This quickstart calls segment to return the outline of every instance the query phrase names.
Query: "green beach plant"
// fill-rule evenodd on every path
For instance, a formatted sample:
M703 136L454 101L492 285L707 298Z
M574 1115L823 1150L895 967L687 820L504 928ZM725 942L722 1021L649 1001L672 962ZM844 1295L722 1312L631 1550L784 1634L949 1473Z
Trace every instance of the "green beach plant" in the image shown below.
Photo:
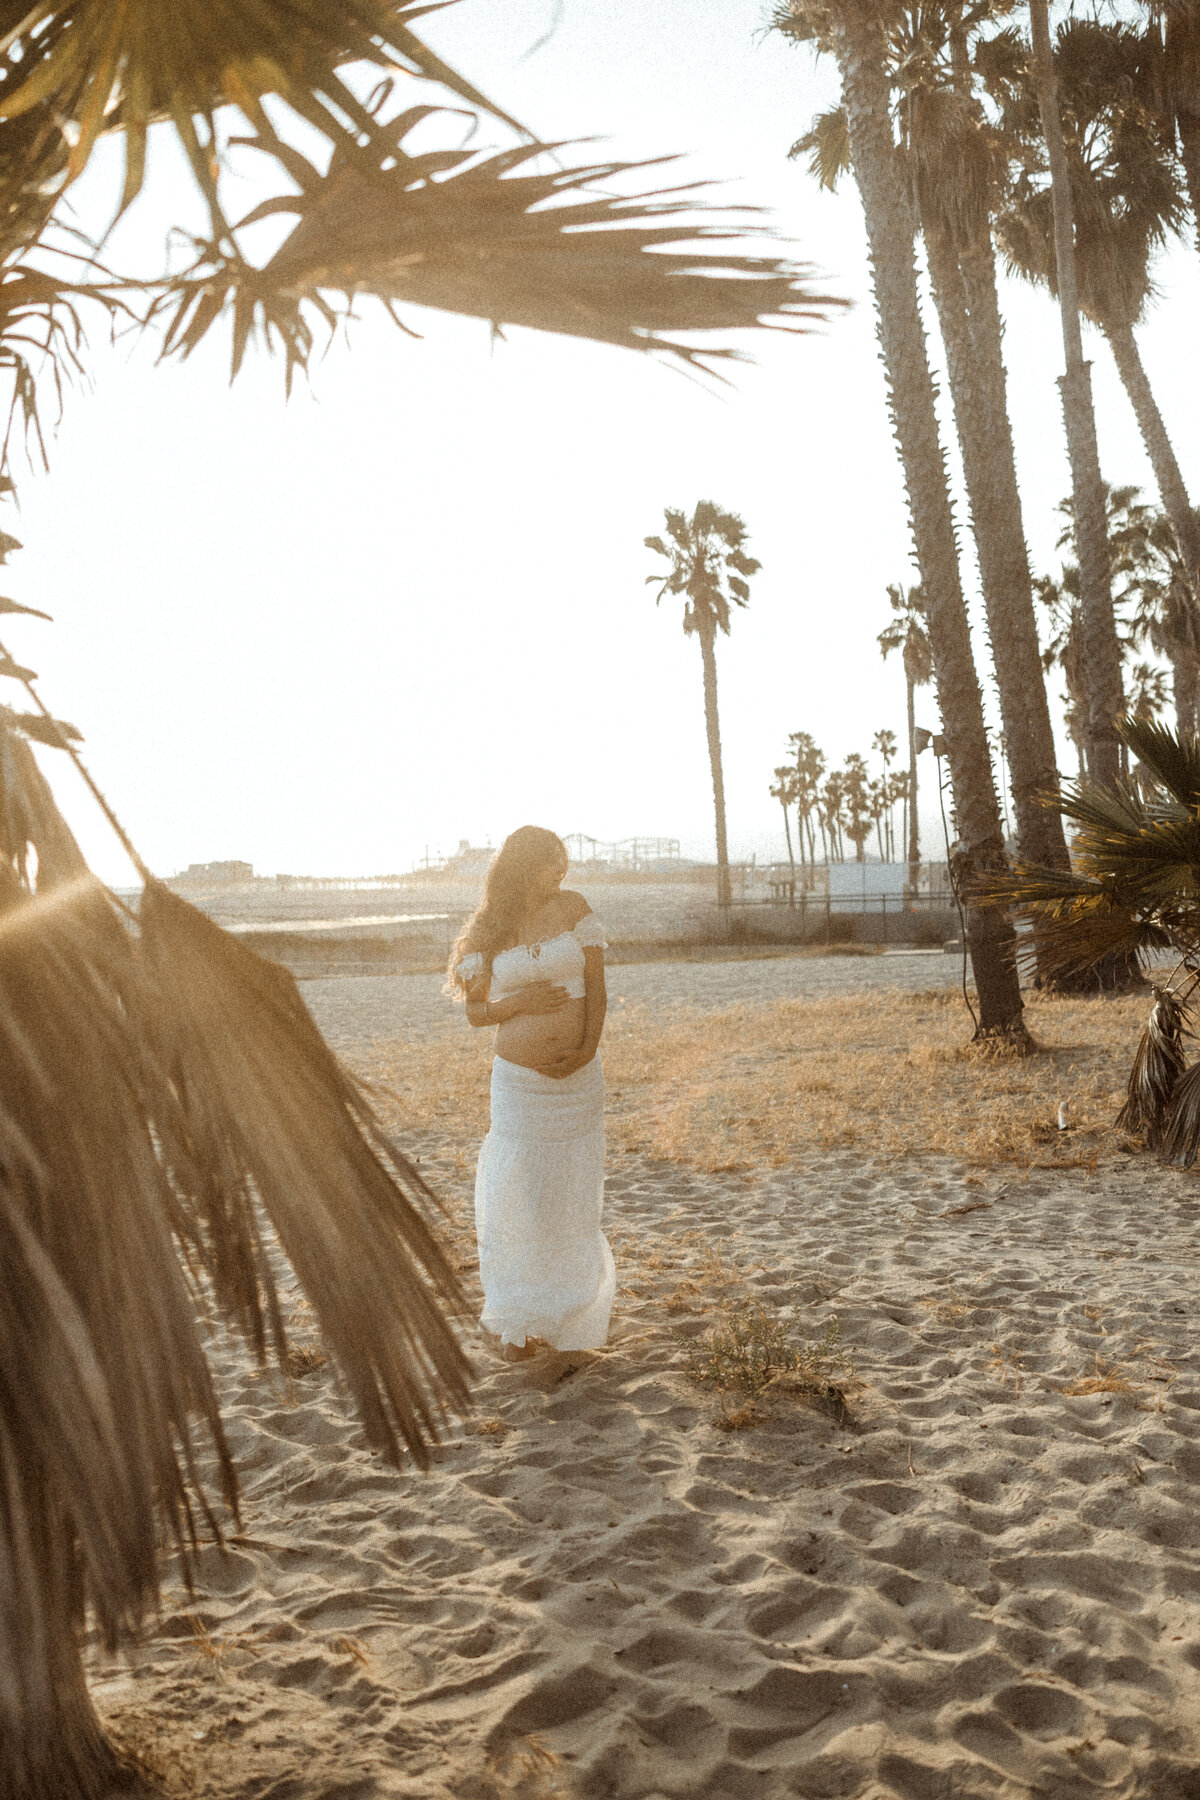
M1066 787L1055 801L1072 829L1073 868L1069 873L1020 864L977 889L981 902L1009 907L1022 924L1021 955L1068 982L1089 976L1108 986L1108 971L1115 969L1127 978L1169 955L1175 966L1155 981L1149 1017L1134 1058L1117 1124L1140 1135L1167 1159L1191 1166L1200 1152L1200 1062L1187 1066L1183 1043L1193 1033L1200 1004L1200 740L1194 732L1176 733L1151 718L1122 719L1117 728L1134 764L1130 780L1104 786L1082 780Z

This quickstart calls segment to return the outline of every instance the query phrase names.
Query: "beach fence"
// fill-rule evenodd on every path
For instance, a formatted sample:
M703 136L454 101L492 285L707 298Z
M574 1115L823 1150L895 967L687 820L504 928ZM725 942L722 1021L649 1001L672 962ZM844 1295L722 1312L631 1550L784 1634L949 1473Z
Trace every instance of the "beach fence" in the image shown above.
M907 891L907 864L866 863L821 864L793 870L787 865L742 865L731 872L733 893L726 923L714 905L713 929L725 928L729 941L822 944L904 945L930 948L959 939L960 924L945 864L921 864L915 891Z

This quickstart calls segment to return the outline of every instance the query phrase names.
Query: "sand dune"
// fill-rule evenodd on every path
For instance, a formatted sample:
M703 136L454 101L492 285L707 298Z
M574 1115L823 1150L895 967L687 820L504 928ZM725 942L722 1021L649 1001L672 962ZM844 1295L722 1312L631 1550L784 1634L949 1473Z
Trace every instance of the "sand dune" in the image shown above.
M1136 1163L1088 1178L1078 1171L970 1179L949 1165L871 1167L841 1152L765 1178L696 1175L626 1157L611 1174L610 1227L621 1256L622 1288L610 1349L505 1366L480 1356L479 1415L446 1442L429 1476L389 1469L368 1452L326 1367L283 1388L226 1343L217 1357L246 1495L242 1529L226 1555L207 1549L194 1602L177 1589L134 1665L96 1669L98 1698L118 1730L145 1749L170 1792L211 1800L357 1800L361 1797L768 1800L787 1795L906 1800L1200 1796L1200 1353L1194 1341L1200 1196L1194 1180ZM856 1371L850 1425L793 1397L768 1398L750 1429L721 1430L712 1394L687 1376L684 1339L706 1331L719 1298L742 1292L784 1309L801 1336L818 1337L835 1314ZM427 1146L440 1183L464 1201L468 1183L447 1146Z

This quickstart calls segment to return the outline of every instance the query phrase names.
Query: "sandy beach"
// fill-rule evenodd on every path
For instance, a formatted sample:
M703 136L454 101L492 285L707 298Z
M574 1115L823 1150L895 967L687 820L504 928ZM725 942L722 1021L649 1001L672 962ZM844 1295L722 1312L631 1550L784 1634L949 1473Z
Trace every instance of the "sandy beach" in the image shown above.
M218 1335L214 1352L245 1501L227 1551L204 1549L192 1598L176 1582L136 1658L91 1664L100 1708L169 1794L204 1800L550 1800L817 1800L999 1800L1200 1795L1200 1350L1195 1341L1200 1195L1195 1179L1131 1154L1090 1167L974 1166L951 1157L874 1157L861 1147L813 1149L782 1166L712 1173L618 1147L610 1158L607 1220L621 1283L609 1347L506 1366L478 1353L477 1413L451 1430L427 1476L370 1455L297 1301L295 1381L257 1371L238 1342ZM888 995L955 984L956 959L940 956L623 966L609 976L614 1002L708 1012L860 986ZM305 983L304 996L340 1054L372 1073L391 1038L433 1046L465 1028L427 975ZM746 1404L692 1373L722 1306L748 1317L757 1303L799 1342L829 1343L845 1407L773 1385ZM468 1206L477 1137L438 1121L407 1136L447 1202L471 1294Z

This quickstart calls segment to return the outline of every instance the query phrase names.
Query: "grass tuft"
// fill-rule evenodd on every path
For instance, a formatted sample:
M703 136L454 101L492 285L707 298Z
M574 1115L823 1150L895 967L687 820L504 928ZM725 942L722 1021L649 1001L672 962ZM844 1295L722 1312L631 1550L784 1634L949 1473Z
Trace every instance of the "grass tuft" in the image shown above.
M776 1383L795 1393L827 1394L853 1373L840 1343L840 1328L836 1319L830 1321L821 1339L798 1342L791 1337L787 1323L754 1299L744 1298L723 1305L719 1322L701 1339L677 1336L676 1340L684 1350L688 1374L698 1382L715 1386L721 1392L734 1391L747 1397L759 1394Z

